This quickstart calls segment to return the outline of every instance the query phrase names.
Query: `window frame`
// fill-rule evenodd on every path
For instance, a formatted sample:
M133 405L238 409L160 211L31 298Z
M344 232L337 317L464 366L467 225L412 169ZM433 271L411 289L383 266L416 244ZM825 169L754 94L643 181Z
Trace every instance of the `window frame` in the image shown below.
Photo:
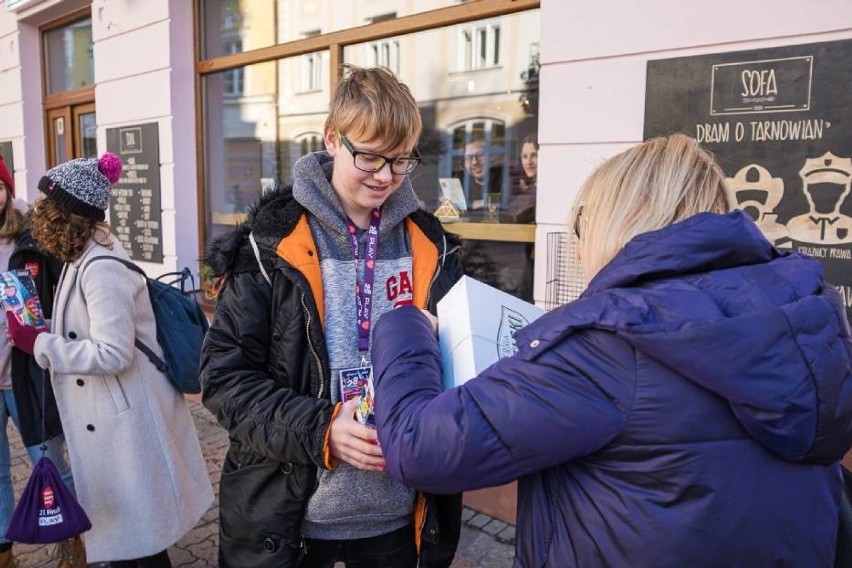
M48 32L69 26L93 17L90 8L86 7L68 14L38 28L41 53L40 58L44 141L46 168L53 167L59 163L81 156L81 135L78 131L77 121L79 114L96 112L95 105L95 84L66 91L48 92L48 55L45 51L45 36ZM54 143L53 120L61 117L68 132L67 142L63 156L56 156L57 148Z

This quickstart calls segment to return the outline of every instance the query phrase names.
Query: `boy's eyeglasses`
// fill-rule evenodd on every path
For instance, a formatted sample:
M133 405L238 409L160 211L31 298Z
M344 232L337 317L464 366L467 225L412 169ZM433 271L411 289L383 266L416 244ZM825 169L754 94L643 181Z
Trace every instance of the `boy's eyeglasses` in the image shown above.
M339 138L344 146L353 157L355 167L362 171L373 173L379 172L386 164L390 164L390 169L393 175L406 175L411 173L417 168L422 160L416 147L413 151L414 155L406 157L391 158L372 153L363 152L356 150L346 136L339 134Z
M582 205L578 207L577 212L574 219L573 231L577 239L580 240L581 236L580 227L581 222L581 218L583 211L583 207Z
M464 157L465 161L469 163L476 161L482 162L485 157L485 153L482 151L471 154L465 154Z

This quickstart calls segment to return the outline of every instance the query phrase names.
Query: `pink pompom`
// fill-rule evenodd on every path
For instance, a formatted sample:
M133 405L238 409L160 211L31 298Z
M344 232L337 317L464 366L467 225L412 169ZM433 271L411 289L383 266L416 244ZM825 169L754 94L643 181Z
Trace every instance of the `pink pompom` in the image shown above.
M99 158L98 167L100 172L107 177L111 184L116 183L120 178L122 170L122 163L120 158L116 155L107 151Z

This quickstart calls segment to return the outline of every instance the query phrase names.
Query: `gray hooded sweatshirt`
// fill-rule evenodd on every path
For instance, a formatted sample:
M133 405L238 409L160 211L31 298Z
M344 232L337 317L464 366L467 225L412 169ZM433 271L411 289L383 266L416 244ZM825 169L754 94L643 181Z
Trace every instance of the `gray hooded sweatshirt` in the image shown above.
M358 349L355 287L356 267L347 233L348 225L339 197L330 183L334 159L325 152L304 155L294 166L293 197L309 211L308 222L319 253L325 309L324 324L331 374L331 394L333 402L341 402L339 376L340 370L362 366L362 356L369 362L369 351L362 354ZM391 532L413 522L414 490L392 479L387 472L368 472L342 463L333 471L319 469L317 489L308 502L303 528L304 537L326 540L346 540L374 537ZM381 315L398 305L412 302L412 253L403 220L418 208L418 201L407 177L398 189L389 196L382 207L374 285L371 327ZM363 281L365 231L359 230L360 251L357 272L359 282Z

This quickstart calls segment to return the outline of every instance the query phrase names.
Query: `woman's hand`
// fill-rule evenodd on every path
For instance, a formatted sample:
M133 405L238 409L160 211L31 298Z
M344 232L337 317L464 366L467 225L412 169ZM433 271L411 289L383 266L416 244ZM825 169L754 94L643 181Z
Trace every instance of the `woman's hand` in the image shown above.
M37 338L43 331L30 326L22 325L11 312L6 312L7 324L7 334L13 346L28 354L32 355L34 350L34 344Z
M360 400L356 397L344 404L339 413L332 422L330 427L329 442L330 451L333 456L359 469L370 471L382 471L386 469L385 461L381 449L378 444L377 434L375 429L363 425L353 416Z
M438 319L434 316L427 310L421 308L421 312L426 316L432 327L433 331L437 336L438 330Z

